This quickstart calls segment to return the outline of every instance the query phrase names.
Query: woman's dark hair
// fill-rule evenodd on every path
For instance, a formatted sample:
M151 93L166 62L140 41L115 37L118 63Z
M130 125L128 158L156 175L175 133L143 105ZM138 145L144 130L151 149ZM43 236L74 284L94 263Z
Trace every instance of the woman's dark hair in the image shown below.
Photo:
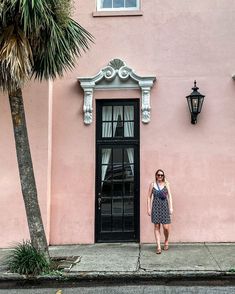
M157 176L158 172L162 172L163 176L163 181L165 181L165 174L163 170L162 169L158 169L155 174L155 180L157 180Z

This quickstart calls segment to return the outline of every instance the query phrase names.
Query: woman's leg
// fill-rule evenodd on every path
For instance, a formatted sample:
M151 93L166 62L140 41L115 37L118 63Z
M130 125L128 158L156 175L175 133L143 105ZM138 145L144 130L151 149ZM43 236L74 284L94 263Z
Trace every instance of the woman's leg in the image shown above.
M156 241L157 247L157 251L160 251L161 250L160 239L160 224L154 224L154 233Z
M169 245L168 246L169 242L169 238L170 224L163 224L163 230L165 238L164 247L165 250L167 250Z

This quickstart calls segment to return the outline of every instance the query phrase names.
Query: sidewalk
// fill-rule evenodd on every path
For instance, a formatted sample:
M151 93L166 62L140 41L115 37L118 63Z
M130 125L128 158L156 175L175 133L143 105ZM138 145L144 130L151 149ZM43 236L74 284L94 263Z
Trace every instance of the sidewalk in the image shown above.
M108 243L101 243L103 244L84 245L50 246L50 251L51 257L72 256L80 257L78 262L72 266L69 272L63 274L63 278L75 280L106 279L144 279L155 279L160 278L164 279L205 278L230 278L235 280L235 273L230 270L235 269L235 243L188 243L170 244L169 251L164 251L159 255L155 254L155 244L119 243L112 244ZM15 274L7 273L5 268L1 264L1 260L9 250L4 249L0 249L0 281L13 280L24 280L25 278ZM55 276L43 276L37 278L40 279L59 279Z

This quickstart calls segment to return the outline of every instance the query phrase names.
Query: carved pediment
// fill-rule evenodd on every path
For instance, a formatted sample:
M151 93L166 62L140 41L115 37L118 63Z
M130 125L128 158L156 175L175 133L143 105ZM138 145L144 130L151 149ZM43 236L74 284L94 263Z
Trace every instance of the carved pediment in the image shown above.
M118 59L112 59L106 67L102 68L98 74L92 77L82 77L78 78L80 84L84 91L84 123L89 125L92 121L92 112L93 92L94 90L127 89L141 89L142 93L142 104L141 108L142 112L142 122L147 123L150 121L150 92L156 77L152 76L140 76L135 73L133 69L127 66L122 60Z

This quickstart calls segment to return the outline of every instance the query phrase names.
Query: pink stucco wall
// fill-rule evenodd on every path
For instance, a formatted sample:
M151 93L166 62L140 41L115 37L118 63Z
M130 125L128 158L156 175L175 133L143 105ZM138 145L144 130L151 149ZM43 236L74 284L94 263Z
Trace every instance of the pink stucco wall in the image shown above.
M151 92L152 119L149 125L140 125L141 179L140 185L141 217L141 242L153 242L152 224L146 213L146 199L148 186L153 177L155 170L160 167L164 169L171 183L175 209L172 227L172 241L235 241L235 216L233 212L235 185L234 178L235 157L232 150L235 145L234 128L235 113L234 104L235 86L231 76L234 70L233 58L235 46L233 35L235 31L232 11L235 6L234 1L182 1L176 4L174 0L158 1L142 1L143 16L115 17L93 17L92 13L95 9L95 1L79 1L76 17L97 39L89 52L80 59L79 67L63 79L54 83L54 96L53 137L51 243L87 243L94 242L95 156L95 121L89 126L84 126L82 119L83 93L75 81L77 76L93 76L113 58L121 58L140 75L157 75L157 82ZM189 94L196 78L201 92L206 95L204 106L197 125L191 125L185 97ZM104 98L120 98L121 92L95 92L95 99ZM134 97L140 98L140 91Z
M164 169L171 184L174 206L171 240L177 242L216 242L235 241L235 179L235 135L235 83L231 77L235 70L234 56L235 46L234 1L186 0L178 2L171 0L156 0L142 1L143 16L92 17L96 1L79 0L74 17L95 36L95 42L89 51L80 59L78 67L53 84L53 101L48 102L49 90L47 84L32 84L25 89L25 99L30 138L40 201L50 244L94 243L95 165L95 102L93 123L86 127L83 122L83 93L77 81L77 77L94 75L114 58L119 58L123 60L140 75L155 75L158 79L151 92L151 122L147 125L140 123L140 234L141 242L154 242L151 222L146 213L146 201L148 186L158 168ZM0 170L0 184L3 195L0 199L1 205L4 209L1 221L2 232L0 238L0 246L8 246L9 242L26 238L27 230L17 171L12 128L10 124L9 107L5 95L0 101L0 108L4 110L0 118L2 128L0 144L1 161ZM197 125L191 125L185 97L190 94L194 79L198 81L199 91L206 96L202 111L199 116ZM94 99L109 98L141 98L140 91L119 92L114 91L94 93ZM52 121L49 114L52 105Z
M11 119L9 102L7 94L1 94L0 99L0 107L1 111L0 120L1 127L0 138L0 182L1 192L0 203L1 211L0 224L1 228L0 241L0 247L6 247L10 246L14 243L29 239L26 217L19 178L13 130ZM48 119L48 83L39 84L34 83L27 85L24 89L23 94L25 107L26 119L28 127L28 134L31 148L31 152L35 173L35 177L38 189L38 196L42 214L47 235L49 236L48 223L48 210L47 206L49 197L47 188L48 184L47 180L48 176Z

